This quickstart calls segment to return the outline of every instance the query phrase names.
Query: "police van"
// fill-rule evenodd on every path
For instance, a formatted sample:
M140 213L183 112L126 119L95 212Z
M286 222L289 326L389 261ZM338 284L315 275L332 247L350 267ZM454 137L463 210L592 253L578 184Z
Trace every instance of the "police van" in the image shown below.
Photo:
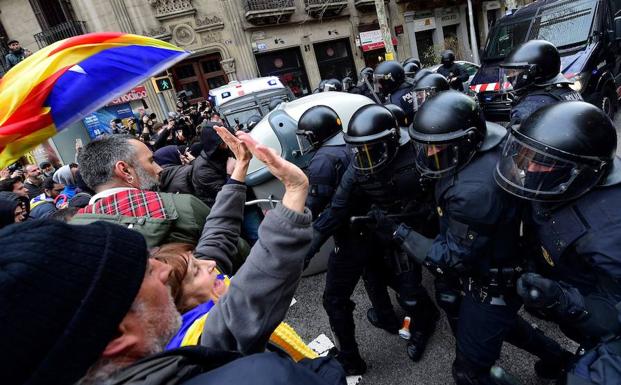
M503 84L499 79L499 66L514 48L527 41L538 39L547 40L557 47L561 55L563 75L574 82L571 87L582 94L585 100L598 106L612 118L617 108L621 68L621 0L541 0L530 4L499 20L491 29L483 55L481 66L471 82L470 90L476 93L488 120L497 121L509 121L512 98L509 84Z
M226 85L213 89L209 91L210 100L217 109L223 119L232 127L243 124L250 118L254 116L265 116L269 111L269 105L273 100L278 99L285 101L293 101L295 97L289 88L282 84L278 77L272 76L240 81L233 81Z

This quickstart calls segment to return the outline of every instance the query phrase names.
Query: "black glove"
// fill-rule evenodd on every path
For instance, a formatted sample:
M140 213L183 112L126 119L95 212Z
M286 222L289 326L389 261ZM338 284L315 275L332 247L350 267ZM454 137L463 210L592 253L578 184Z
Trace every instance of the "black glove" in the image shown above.
M548 279L536 273L525 273L517 280L517 292L523 299L525 306L535 308L552 308L560 304L564 296L561 286L556 282Z
M393 236L398 226L398 224L393 220L387 217L385 213L377 207L372 207L371 211L368 212L367 215L372 221L367 225L378 237L382 242L389 243L393 241Z

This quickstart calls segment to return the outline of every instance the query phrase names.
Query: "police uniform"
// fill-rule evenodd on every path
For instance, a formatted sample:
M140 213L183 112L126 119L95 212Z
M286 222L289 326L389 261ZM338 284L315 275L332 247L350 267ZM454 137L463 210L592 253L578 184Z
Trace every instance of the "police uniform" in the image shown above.
M447 66L441 65L436 72L448 79L455 78L457 79L450 84L452 89L462 92L464 91L463 87L463 83L469 79L469 76L462 66L458 64L453 62L450 66L446 67Z
M515 125L520 124L530 116L534 112L543 106L564 101L578 101L582 100L582 96L576 91L570 88L566 85L558 84L530 92L521 98L517 99L516 103L511 110L511 125Z
M592 347L602 339L612 335L619 335L621 330L615 307L621 300L621 211L621 184L592 190L575 201L564 205L533 203L531 215L533 228L541 247L541 257L538 267L553 279L564 282L579 291L583 297L584 306L573 308L567 316L557 320L565 334L587 348Z
M380 310L393 309L384 284L390 284L397 292L400 305L412 316L416 325L424 328L429 316L435 309L425 290L421 285L421 269L419 265L411 263L394 246L382 244L372 233L363 228L358 228L357 235L350 244L353 249L349 254L356 257L345 260L330 260L324 296L324 306L327 312L336 337L341 345L340 349L356 349L353 316L354 304L350 298L366 264L369 270L378 268L386 272L385 266L389 266L392 274L389 278L383 275L372 277L383 282L366 282L367 286L377 284L381 287L371 287L369 295L374 307ZM347 223L352 215L364 215L373 204L389 213L396 214L411 213L412 217L407 222L420 230L433 228L434 219L430 219L430 211L421 202L427 201L430 196L430 188L421 184L421 179L412 162L414 154L411 145L405 145L400 147L394 160L383 171L370 176L359 172L351 164L345 173L329 207L314 223L314 229L325 238L332 234L341 226Z
M414 95L413 86L410 82L406 81L400 85L398 89L391 94L389 96L387 103L395 104L403 109L406 114L407 119L408 123L412 121L415 112L414 105Z

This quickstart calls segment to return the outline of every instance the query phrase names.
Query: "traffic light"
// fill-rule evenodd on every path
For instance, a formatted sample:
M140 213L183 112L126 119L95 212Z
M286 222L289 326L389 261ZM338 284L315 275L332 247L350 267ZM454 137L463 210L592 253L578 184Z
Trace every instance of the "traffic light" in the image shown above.
M153 85L157 93L169 90L173 90L173 85L171 80L169 76L165 76L161 77L157 77L151 78Z

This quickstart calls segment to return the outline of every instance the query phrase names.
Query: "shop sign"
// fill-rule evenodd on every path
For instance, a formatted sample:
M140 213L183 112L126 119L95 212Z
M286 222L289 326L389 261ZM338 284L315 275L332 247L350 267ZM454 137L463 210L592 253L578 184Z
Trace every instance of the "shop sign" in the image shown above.
M382 35L381 30L372 30L374 31L360 32L360 45L363 51L365 52L378 49L384 48L384 43ZM393 45L397 45L397 39L392 36L392 41Z
M147 97L147 92L145 86L139 86L132 89L132 90L125 94L112 100L108 105L115 105L143 99Z
M130 122L126 121L134 117L130 105L127 103L104 107L86 116L83 120L83 122L92 140L104 134L111 134L112 132L110 125L111 121L118 118L123 120L123 124L128 127Z
M456 11L455 13L450 13L443 15L442 15L440 19L442 24L446 25L447 24L454 24L459 22L459 15Z
M421 31L432 29L436 29L436 22L434 17L429 17L427 18L419 19L415 19L414 22L414 27L416 32Z
M257 43L257 50L260 51L266 51L268 48L266 43Z

